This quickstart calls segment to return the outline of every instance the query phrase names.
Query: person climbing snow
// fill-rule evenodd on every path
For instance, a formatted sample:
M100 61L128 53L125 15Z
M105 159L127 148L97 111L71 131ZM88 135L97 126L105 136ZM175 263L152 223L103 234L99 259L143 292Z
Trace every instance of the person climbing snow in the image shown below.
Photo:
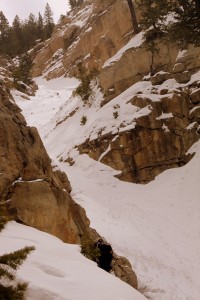
M111 265L112 260L113 256L113 251L111 245L102 239L100 239L95 243L96 245L96 247L98 247L100 251L100 255L97 261L98 266L108 272L110 272L112 268Z

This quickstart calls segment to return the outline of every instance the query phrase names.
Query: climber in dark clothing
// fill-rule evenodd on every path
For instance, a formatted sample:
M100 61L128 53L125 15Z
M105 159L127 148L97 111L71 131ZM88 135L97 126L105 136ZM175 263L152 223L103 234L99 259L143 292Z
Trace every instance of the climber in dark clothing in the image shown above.
M97 262L98 266L108 272L110 272L112 268L111 265L112 260L113 256L113 253L111 245L101 239L96 242L96 246L98 247L100 251L100 255Z

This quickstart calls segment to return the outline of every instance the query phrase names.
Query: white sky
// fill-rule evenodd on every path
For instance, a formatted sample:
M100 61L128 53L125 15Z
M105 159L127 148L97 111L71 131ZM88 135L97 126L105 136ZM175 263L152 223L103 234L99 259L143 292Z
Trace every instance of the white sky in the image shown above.
M46 4L48 2L53 12L55 23L59 18L61 14L65 15L69 8L68 0L0 0L0 11L2 10L6 17L9 21L11 23L16 15L18 15L22 20L26 19L29 15L31 13L35 14L37 16L39 12L43 15Z

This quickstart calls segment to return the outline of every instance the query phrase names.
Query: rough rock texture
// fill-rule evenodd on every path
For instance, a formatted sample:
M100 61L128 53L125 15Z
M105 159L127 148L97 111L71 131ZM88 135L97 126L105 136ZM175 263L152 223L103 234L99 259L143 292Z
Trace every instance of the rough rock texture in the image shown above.
M0 202L7 203L7 211L9 215L17 221L54 235L66 242L71 243L81 243L82 237L95 239L100 237L97 232L89 227L90 223L83 208L73 201L69 193L71 192L71 186L66 174L58 170L53 172L50 159L48 156L36 129L27 126L19 108L15 104L8 90L1 83L0 86ZM113 270L115 275L135 288L137 287L137 277L127 259L116 256L115 263Z
M112 271L114 272L115 276L119 278L125 282L132 286L136 289L138 288L138 283L136 274L132 271L132 268L130 263L126 258L118 256L114 253L112 263Z
M178 49L175 45L165 44L161 44L158 40L157 46L159 50L155 55L153 65L154 66L150 67L152 58L152 54L146 50L143 44L139 47L134 48L134 47L127 49L119 59L110 64L106 65L100 73L100 82L105 98L102 104L103 105L124 91L135 83L141 80L146 75L150 73L151 68L152 68L154 74L151 78L152 85L158 85L169 79L174 78L179 83L188 83L193 73L200 69L200 48L194 47L190 45L189 49L180 54Z
M151 93L144 95L142 90L132 95L130 103L139 108L149 107L151 112L131 120L136 125L127 130L123 130L123 123L119 126L117 134L109 133L105 135L100 135L96 140L90 140L89 135L86 141L77 147L81 153L86 153L92 158L110 166L115 169L121 171L119 178L126 181L140 183L147 183L155 178L159 174L167 169L182 166L191 159L193 155L186 153L199 138L200 130L200 91L199 82L189 83L192 75L200 69L200 48L190 47L185 51L181 51L174 45L157 43L158 52L152 58L152 53L147 51L143 43L128 47L122 52L122 48L132 37L132 26L127 1L117 0L86 0L81 6L68 15L57 27L51 39L34 49L35 63L33 70L33 76L44 74L49 79L64 75L76 75L76 64L81 61L90 70L95 67L99 72L100 87L104 95L101 107L146 76L153 85L152 94L160 95L155 103L151 98ZM168 80L175 80L180 84L178 88L170 92L167 88L160 90L159 85ZM123 264L123 258L116 259L114 265L115 271L121 278L125 278ZM56 174L64 184L66 190L71 191L62 175ZM132 282L131 275L125 282ZM117 53L115 59L107 60ZM147 76L151 71L151 77ZM73 160L69 157L69 162ZM50 198L54 198L51 193Z
M131 103L139 108L149 106L152 112L135 120L135 128L128 131L122 131L119 127L119 134L114 136L110 134L104 135L95 140L87 139L79 148L80 153L88 153L90 157L98 160L106 150L111 149L101 158L101 162L106 164L117 170L121 170L120 179L133 182L144 183L148 182L163 171L169 168L181 166L187 163L191 156L186 154L188 150L199 137L199 110L196 106L200 103L199 98L199 86L188 87L189 93L180 90L172 93L164 90L158 91L158 86L167 80L174 79L181 84L187 84L190 80L192 75L200 69L200 48L190 45L187 50L180 51L176 45L162 44L159 40L156 45L157 51L152 58L152 52L147 51L141 38L142 33L133 38L131 19L127 1L115 0L86 0L83 4L72 11L57 27L52 37L39 52L36 56L33 71L33 75L39 75L43 72L47 73L47 78L55 77L66 73L74 75L77 62L82 61L90 71L95 66L99 71L100 86L104 96L100 106L103 106L117 96L142 79L151 72L150 80L155 89L152 93L160 94L160 101L154 103L144 95L133 95ZM132 37L131 46L123 48ZM161 114L170 114L172 115L163 118ZM134 43L134 39L141 40L141 43Z
M174 73L180 73L184 71L191 71L195 69L200 68L200 48L196 47L195 47L192 45L190 45L187 50L182 50L176 60L176 63L173 70Z
M150 113L146 115L134 119L135 127L129 130L120 132L117 134L109 134L103 135L95 140L86 140L79 148L80 153L86 153L92 158L110 166L115 169L121 171L121 174L117 176L120 180L139 183L146 183L152 180L159 174L165 170L171 168L185 165L193 156L186 152L199 138L200 117L199 116L199 106L195 106L199 101L199 89L194 89L195 84L191 89L193 92L178 91L160 96L160 100L155 102L141 94L135 96L130 100L131 104L141 108L146 107L151 107Z
M40 76L45 70L48 79L68 73L73 74L76 63L80 61L92 67L100 68L104 62L117 52L124 44L129 39L129 35L132 31L131 18L127 3L126 1L116 0L94 0L96 1L86 0L79 8L75 9L65 18L61 22L57 27L51 39L47 41L42 49L35 49L36 56L34 61L33 74L35 76ZM64 50L62 54L59 58L59 64L57 64L52 68L54 64L54 58L56 54L60 49Z
M67 192L70 193L72 189L70 182L68 179L67 175L65 175L67 174L59 170L57 170L53 172L57 175L59 179L62 184L62 185Z
M131 47L127 49L113 62L104 66L104 63L119 51L133 37L131 19L127 1L117 0L94 0L96 1L86 0L83 4L73 10L67 17L62 19L61 23L57 26L51 39L42 44L37 45L32 51L35 57L33 71L34 76L45 74L48 79L58 77L64 74L71 75L76 75L76 64L81 61L88 69L97 68L100 74L100 84L105 97L103 105L124 91L129 87L140 80L151 71L155 74L152 79L153 84L159 84L168 78L174 78L180 83L187 83L190 79L193 72L200 67L200 49L196 48L191 45L187 51L182 51L181 55L177 56L179 50L175 45L167 44L163 44L158 41L156 46L159 51L155 53L152 65L152 53L148 51L143 44ZM139 12L137 12L137 17L140 17Z
M152 54L145 49L144 44L138 47L134 47L130 48L123 52L119 59L109 64L104 67L100 74L100 84L102 88L103 92L105 96L105 100L104 104L115 97L120 94L132 85L137 82L141 80L146 75L150 73L150 67L152 58ZM153 68L154 73L161 71L168 72L172 71L172 69L178 53L178 50L175 46L165 45L158 43L159 52L155 55L154 59ZM112 93L109 91L112 90ZM161 74L159 77L161 78Z
M106 64L100 73L100 84L106 99L101 103L103 105L124 91L132 85L140 80L151 72L154 74L151 78L152 85L158 85L169 79L174 78L179 83L188 83L190 80L193 73L200 69L200 47L189 46L188 49L180 52L176 45L167 44L163 44L157 41L156 47L157 45L158 52L154 56L152 65L152 53L146 50L144 43L137 47L131 47L125 51L123 53L117 60L109 64Z
M36 129L27 126L19 108L15 104L8 92L0 85L0 200L9 200L9 205L8 210L18 220L24 223L55 235L68 242L75 243L79 242L81 236L89 230L89 222L86 216L80 210L78 205L74 203L68 192L70 188L66 175L60 174L58 175L52 171L50 158L49 158L38 134ZM65 187L66 191L62 191Z

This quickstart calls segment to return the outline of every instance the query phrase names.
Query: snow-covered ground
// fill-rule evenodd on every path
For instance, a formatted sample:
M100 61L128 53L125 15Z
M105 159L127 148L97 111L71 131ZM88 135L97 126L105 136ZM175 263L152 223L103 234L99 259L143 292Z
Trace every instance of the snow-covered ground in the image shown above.
M90 107L84 106L79 98L70 98L72 89L77 85L77 81L62 78L47 82L39 77L37 81L39 88L35 97L31 97L29 101L23 99L19 96L14 96L24 115L29 125L37 127L50 156L59 167L67 173L73 188L72 197L85 208L94 228L110 242L117 253L129 258L138 277L140 283L146 290L151 299L160 300L200 300L200 253L199 249L200 239L200 204L199 200L200 188L199 182L200 178L200 143L195 144L191 150L196 153L193 159L184 167L166 171L160 175L152 182L147 185L138 185L130 183L122 182L115 178L116 171L91 159L85 155L79 155L74 146L83 142L89 135L94 137L98 130L108 125L104 130L117 130L119 120L114 120L112 114L114 105L119 111L119 118L123 120L124 116L129 117L129 112L124 106L117 107L120 101L126 101L119 97L100 109L101 94L96 91L97 98ZM72 167L63 162L69 156L74 159L75 163ZM80 126L80 120L83 115L87 116L86 126ZM148 111L138 112L133 106L130 114L137 113L148 113ZM141 88L136 86L125 92L133 94L134 89ZM149 87L147 82L142 86L148 93ZM103 299L130 299L126 296L122 298L100 298ZM80 299L76 297L68 298L66 291L66 298L58 299ZM95 297L88 296L88 300L99 299ZM135 123L125 124L133 127ZM176 83L169 81L168 86ZM75 114L70 114L73 110ZM77 251L76 246L72 246Z
M135 290L117 278L97 267L95 263L85 258L80 252L79 246L75 245L66 244L57 238L40 231L11 221L0 234L1 247L0 248L0 255L21 249L26 246L35 246L35 250L30 254L17 273L18 280L29 283L26 298L28 300L101 300L145 300L145 298Z

